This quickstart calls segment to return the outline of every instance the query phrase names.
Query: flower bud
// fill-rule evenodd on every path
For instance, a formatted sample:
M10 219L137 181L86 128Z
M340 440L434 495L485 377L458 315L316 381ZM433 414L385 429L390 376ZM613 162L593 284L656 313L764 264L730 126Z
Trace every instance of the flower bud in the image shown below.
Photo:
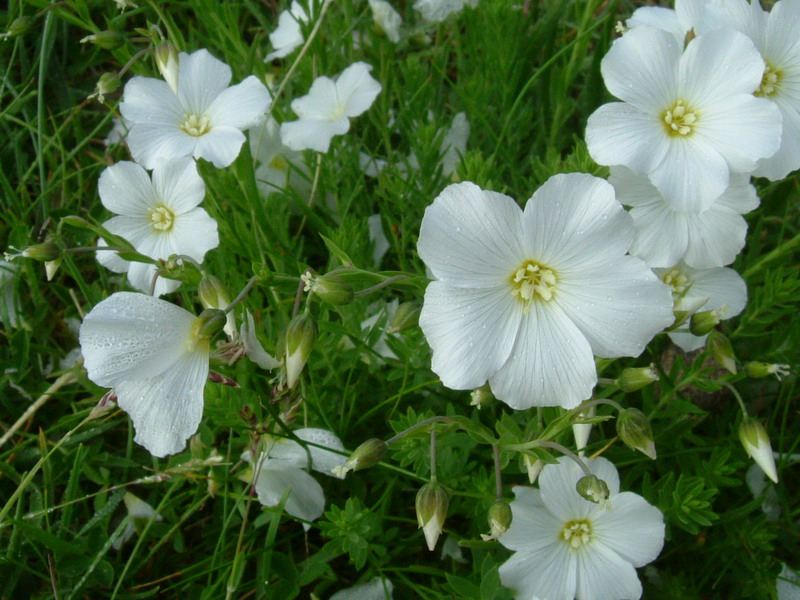
M625 368L616 382L619 387L626 393L630 393L643 388L650 384L659 380L659 377L655 370L654 365L651 364L649 367L635 368Z
M697 336L701 336L705 335L715 328L720 322L720 315L719 311L713 310L708 310L693 314L690 321L690 328L691 333Z
M417 493L415 503L418 527L423 529L428 549L432 552L442 531L448 505L448 494L445 488L434 480L423 486Z
M337 274L332 272L321 276L317 276L310 272L306 272L300 277L305 283L304 291L308 292L312 292L324 301L334 305L342 305L350 303L354 297L354 292L353 287Z
M573 434L575 441L577 450L582 451L587 445L592 427L592 423L574 423L572 426ZM578 415L578 419L594 417L596 413L594 405L586 412Z
M470 402L470 406L475 406L479 409L487 405L494 400L494 396L489 385L488 384L472 390L470 394L471 401Z
M524 462L531 485L535 483L545 464L542 460L531 456L525 453L524 458Z
M6 39L4 38L18 37L24 35L31 27L33 23L33 18L29 16L21 16L14 19L9 26L7 31L0 36L0 38Z
M382 439L373 438L364 442L354 451L343 465L338 465L332 469L332 473L339 478L344 478L349 471L356 471L368 468L376 464L382 460L386 454L387 450L387 445Z
M682 325L694 314L708 302L708 297L683 297L676 301L674 311L675 321L669 329L672 330L676 329Z
M508 502L502 499L497 499L490 508L488 515L488 520L490 527L490 534L481 534L482 540L486 541L497 540L507 531L511 524L512 520L512 511Z
M422 306L420 302L416 301L411 301L400 304L392 318L385 333L392 334L397 333L417 326Z
M169 42L164 42L155 48L155 58L157 67L163 77L175 94L178 94L178 75L179 58L176 48Z
M787 364L774 364L752 361L746 364L744 368L748 376L752 378L763 378L771 375L775 375L779 381L782 377L790 374L789 365Z
M774 483L778 483L778 476L770 442L766 431L761 423L746 416L739 428L739 438L746 452L759 466L764 472Z
M53 261L61 256L61 250L58 245L52 242L45 242L30 246L24 249L21 254L24 258L29 258L40 261Z
M309 314L304 313L293 318L285 331L285 343L284 364L286 372L286 379L288 388L294 387L309 357L317 337L317 325Z
M214 309L205 309L195 320L192 327L192 337L196 340L202 339L209 340L220 331L223 329L226 321L226 315L222 310Z
M576 489L580 496L589 501L600 505L601 509L606 505L610 491L605 481L592 474L585 476L578 480L576 485Z
M737 373L736 361L731 344L727 337L718 330L712 330L709 335L706 342L706 348L720 365L733 374Z
M51 261L47 261L44 263L47 281L51 281L55 275L58 270L63 259L63 256L59 256L59 257Z
M114 50L120 48L126 41L124 35L117 31L110 30L106 30L85 37L80 40L80 43L85 43L89 42L101 48L108 50Z
M617 434L624 443L632 449L640 451L650 458L656 460L656 452L651 425L643 412L635 408L629 408L620 411L616 423Z
M221 281L216 277L212 275L204 273L202 278L198 286L198 293L202 305L206 308L225 309L230 303L230 298ZM237 332L233 310L227 313L224 331L229 338L234 338Z
M97 98L100 103L105 102L105 95L117 90L121 84L121 80L117 72L106 72L101 75L96 85L95 90L88 98Z

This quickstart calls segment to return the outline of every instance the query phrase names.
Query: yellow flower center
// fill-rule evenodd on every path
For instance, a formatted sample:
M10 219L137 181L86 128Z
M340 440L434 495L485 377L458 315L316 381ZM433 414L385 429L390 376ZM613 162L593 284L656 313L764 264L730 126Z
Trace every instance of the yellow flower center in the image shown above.
M270 161L269 166L270 168L282 171L286 171L288 169L289 165L288 161L281 155L277 155Z
M593 537L591 522L585 519L569 520L563 527L559 535L560 539L569 545L571 550L578 550L584 548L592 541Z
M763 74L761 83L759 87L754 93L756 96L769 98L780 92L780 84L783 78L783 71L780 69L775 67L769 63L766 63L766 67Z
M189 135L195 137L199 137L209 132L211 128L211 126L209 118L205 116L198 116L194 114L187 115L180 128Z
M676 268L674 268L669 270L662 275L662 281L671 287L674 296L682 296L688 289L691 283L688 277Z
M525 313L529 310L530 302L536 299L544 301L549 301L553 298L556 291L557 275L556 271L534 260L526 260L511 274L510 281L513 294L519 298L525 305Z
M698 113L694 110L688 107L683 100L677 100L673 106L664 111L662 117L666 132L671 136L688 136L692 134L697 123L698 117Z
M161 232L170 232L174 225L175 215L173 211L165 206L161 205L150 211L149 219L154 230Z

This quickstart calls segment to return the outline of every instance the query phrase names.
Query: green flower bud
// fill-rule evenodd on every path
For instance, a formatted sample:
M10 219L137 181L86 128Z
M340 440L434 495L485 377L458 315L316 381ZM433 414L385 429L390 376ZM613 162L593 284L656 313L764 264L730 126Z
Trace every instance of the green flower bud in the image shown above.
M85 37L80 40L80 43L91 43L101 48L108 50L114 50L119 48L125 43L126 39L124 35L117 31L110 30L106 30Z
M95 90L88 98L97 98L100 103L105 102L105 95L115 91L121 86L121 80L118 74L113 72L108 72L101 75L96 85Z
M311 291L323 300L333 305L342 305L350 303L354 297L354 290L352 286L336 273L332 272L321 276L317 276L310 272L306 272L300 277L305 283L305 292Z
M176 48L169 42L163 42L156 48L154 53L157 67L165 81L166 81L174 93L178 94L178 72L179 58Z
M542 460L531 456L525 453L524 458L524 462L531 485L535 483L545 464Z
M429 551L433 551L439 536L442 532L448 506L448 494L446 489L440 484L435 481L431 481L423 486L417 493L415 503L418 526L422 528Z
M578 480L576 487L577 492L585 499L599 505L602 509L607 502L610 492L606 482L594 475L587 475Z
M14 19L9 26L7 31L3 34L0 37L6 39L4 38L18 37L24 35L31 27L33 23L33 18L29 16L21 16Z
M750 378L763 378L774 374L780 381L781 377L790 375L789 364L774 364L752 361L745 365L745 371Z
M619 387L626 393L637 391L659 380L659 377L655 370L654 365L651 364L649 367L635 368L625 368L616 382Z
M690 329L691 333L697 336L701 336L705 335L714 329L720 322L720 316L719 311L713 310L708 310L693 314L690 321Z
M479 409L487 405L494 400L494 396L489 385L488 384L472 390L470 394L471 399L470 404L471 406L475 406Z
M759 466L764 472L774 483L778 483L778 476L769 438L766 431L761 423L746 416L739 428L739 438L746 452Z
M511 524L512 520L512 511L508 502L502 499L497 499L490 508L488 515L488 521L490 528L490 534L481 534L482 540L486 541L497 540L507 531Z
M616 424L617 434L624 443L632 449L640 451L650 458L656 460L656 451L651 427L649 421L643 412L635 408L629 408L621 411L617 418Z
M204 273L202 278L198 286L198 293L202 305L206 308L224 309L231 303L230 298L221 281L216 277L212 275ZM226 317L226 323L224 329L229 338L233 338L236 334L236 326L233 311L230 311Z
M387 450L387 445L382 439L372 438L361 444L351 455L343 465L338 465L332 469L332 473L339 478L344 478L349 471L356 471L368 468L376 464L382 460L386 454Z
M62 253L58 245L52 242L43 242L45 243L36 244L28 247L22 251L21 255L26 258L30 258L34 260L43 261L53 261L60 257Z
M397 333L417 326L422 306L419 301L409 301L399 305L385 333L392 334Z
M717 330L712 330L709 335L706 342L706 349L721 366L733 374L737 373L735 356L730 342L726 336Z
M284 362L287 387L291 388L295 386L304 367L309 357L317 337L317 325L308 313L303 313L293 318L285 331L285 343Z
M212 309L205 309L195 320L192 327L192 336L196 341L205 340L209 340L222 330L226 321L226 314L221 310L210 308Z

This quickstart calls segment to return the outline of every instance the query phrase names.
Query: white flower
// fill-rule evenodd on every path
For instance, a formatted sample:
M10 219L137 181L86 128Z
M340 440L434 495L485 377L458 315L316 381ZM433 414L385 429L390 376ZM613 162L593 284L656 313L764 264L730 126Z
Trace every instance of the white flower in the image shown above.
M302 153L285 146L281 140L279 124L272 117L268 117L251 130L249 136L251 152L259 164L255 172L257 187L266 196L276 192L287 191L291 186L300 198L306 199L310 196L311 186L311 176L307 166L303 160Z
M112 118L112 128L104 140L103 139L104 144L107 148L125 142L130 128L130 124L126 123L124 119L116 117Z
M273 356L266 352L255 333L255 323L252 314L246 310L244 320L240 328L240 339L242 343L244 351L248 358L265 370L270 370L279 367L281 363L274 358Z
M682 211L701 212L730 185L730 172L748 173L755 169L758 160L773 155L780 145L781 127L780 111L768 101L753 96L761 81L764 64L752 43L742 34L732 31L716 31L694 38L684 51L672 35L650 27L637 27L617 40L602 61L602 73L609 92L624 101L603 105L589 117L586 138L590 154L597 163L610 166L623 165L640 175L646 175L666 200Z
M282 58L288 55L301 45L304 41L301 25L309 22L309 17L303 8L297 1L293 1L289 10L285 10L280 13L278 21L278 28L269 35L270 41L275 50L267 55L264 61L268 62L278 58Z
M494 395L516 409L557 404L569 408L590 396L597 379L594 357L638 356L655 333L674 322L669 291L639 259L625 255L633 236L632 221L614 197L613 189L607 182L583 173L553 176L529 200L523 212L511 197L482 190L470 182L448 186L425 212L417 250L436 279L427 288L419 324L433 350L432 368L448 388L475 389L489 380Z
M765 65L756 95L772 102L778 107L782 116L783 130L780 147L773 155L761 159L753 174L766 177L773 181L785 178L789 173L800 167L800 74L800 3L795 0L783 0L776 2L769 14L763 10L758 0L729 0L725 1L715 0L707 11L707 17L699 22L698 31L721 28L729 28L745 34L753 43L761 55Z
M716 0L676 0L674 9L655 6L646 6L638 8L626 22L627 27L631 29L644 26L657 28L673 35L678 43L683 46L687 33L694 28L706 14L707 5L716 2Z
M255 76L249 76L239 84L229 87L232 75L231 68L202 49L191 54L179 53L178 94L174 92L166 82L155 78L134 77L126 84L120 110L125 120L130 123L128 145L135 161L147 168L151 169L169 159L191 156L208 160L217 167L225 167L231 164L238 155L245 138L242 131L256 125L264 117L269 101L267 89Z
M324 76L316 79L307 95L292 101L291 108L301 119L281 124L281 137L285 145L294 150L312 149L321 152L327 152L333 135L342 135L350 129L349 117L355 117L368 110L381 90L381 84L368 74L372 67L364 62L356 62L348 67L334 80Z
M369 4L373 14L373 19L375 23L385 34L388 39L395 43L400 42L400 27L402 24L402 19L399 13L385 0L369 0Z
M672 289L676 310L693 312L717 311L720 320L727 320L741 313L747 303L747 289L744 281L737 272L729 268L716 268L697 270L682 263L674 267L666 269L654 269L655 273ZM669 332L670 339L685 352L691 352L704 346L707 335L697 336L688 332Z
M386 578L376 577L369 581L337 592L330 597L330 600L392 600L393 585L391 581Z
M746 416L739 428L739 434L740 440L746 452L774 483L778 484L778 475L774 455L767 432L763 425L758 421Z
M162 516L156 512L154 508L148 503L142 500L130 492L126 492L123 498L123 501L127 510L126 526L121 536L114 540L112 546L115 550L119 550L125 542L132 538L134 534L137 530L137 526L151 520L158 521L162 521Z
M18 269L17 265L0 259L0 323L2 323L8 328L14 328L18 327L20 321L17 309L15 289Z
M383 230L382 222L380 214L372 214L368 219L369 238L372 244L372 252L374 264L379 267L382 259L391 246Z
M738 174L731 174L731 185L702 212L687 212L666 201L646 177L637 175L625 167L612 167L609 181L614 187L619 201L633 208L630 212L634 222L635 237L629 253L641 257L650 267L669 267L683 261L690 266L700 269L724 266L731 263L745 244L747 224L742 215L755 209L760 203L755 189L749 182L749 177Z
M201 263L206 252L219 244L216 222L199 205L205 194L205 186L192 159L182 158L159 165L152 171L152 181L143 168L136 163L123 161L105 169L101 174L98 186L101 201L107 209L119 215L104 223L106 229L128 240L140 254L156 259L165 259L174 254L184 254ZM131 286L148 293L157 269L153 264L123 261L113 251L98 251L97 256L99 263L116 272L127 272ZM177 281L159 277L155 289L156 296L173 291L181 284Z
M374 361L374 354L383 359L396 359L398 358L387 342L388 335L386 329L397 311L400 301L396 298L386 303L376 303L369 308L371 309L378 305L378 309L369 317L360 323L360 327L361 331L366 333L368 338L375 339L371 346L373 353L364 353L364 359L367 363ZM374 333L374 327L380 326L380 333L376 339Z
M466 147L470 132L470 124L464 112L460 112L455 115L451 125L446 132L441 145L442 157L442 170L444 176L449 178L453 176L466 150Z
M118 292L99 303L87 314L81 327L79 339L88 376L96 385L115 389L118 406L130 415L136 431L135 440L155 456L162 457L182 451L188 438L196 432L203 412L203 392L209 369L209 337L200 330L201 320L178 306L145 294Z
M347 457L332 451L310 445L301 445L294 440L279 438L271 438L253 468L258 470L255 485L256 493L261 504L271 507L278 506L287 490L290 490L284 508L287 513L306 521L314 521L322 515L326 503L321 485L305 470L310 466L313 470L334 477L333 470L345 463ZM305 428L294 431L294 435L301 440L344 453L344 448L339 438L330 431L313 428ZM249 452L242 457L249 462L253 462Z
M540 489L514 487L515 500L511 503L513 518L510 528L499 542L516 553L498 569L503 585L516 590L518 598L540 597L549 600L634 600L640 598L643 589L634 569L653 561L661 551L664 538L664 522L660 511L632 492L619 492L619 476L613 464L602 457L586 461L591 471L608 485L610 507L603 508L584 499L576 492L576 483L584 474L580 467L570 460L562 458L557 465L546 465L540 476Z
M800 600L800 574L789 567L784 563L781 571L776 581L776 590L778 600Z
M442 22L451 14L461 11L465 4L464 0L415 0L413 8L421 13L423 18L427 21L434 22Z

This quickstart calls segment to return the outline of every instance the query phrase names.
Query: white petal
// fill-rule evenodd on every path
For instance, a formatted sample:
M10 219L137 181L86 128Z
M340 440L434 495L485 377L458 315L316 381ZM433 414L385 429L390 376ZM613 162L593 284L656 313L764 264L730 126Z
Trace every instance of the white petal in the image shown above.
M561 309L553 303L533 301L529 313L523 316L515 345L508 360L489 381L492 391L496 397L515 409L524 409L533 406L561 406L565 408L572 408L591 395L597 377L594 360L588 341Z
M338 100L337 95L337 88L335 82L331 79L325 76L321 76L314 80L308 94L299 98L294 99L291 104L292 110L302 119L337 120L341 115L332 118L332 114L336 109Z
M269 95L265 86L254 76L250 76L238 84L230 87L221 92L213 102L206 113L213 127L231 127L242 130L255 126L263 119L269 103Z
M532 488L515 486L513 490L516 498L510 503L513 518L509 529L498 541L505 547L512 550L523 552L534 552L546 549L556 540L563 526L564 522L551 513L543 504L539 490Z
M704 346L708 335L696 336L690 333L678 332L672 332L668 334L671 341L685 352L692 352Z
M159 201L178 215L187 212L201 203L205 195L205 185L197 170L196 163L189 156L157 165L153 171L152 176L152 186L157 194ZM137 216L147 213L139 212Z
M256 363L260 367L267 370L276 368L281 365L275 358L265 351L255 333L255 323L252 315L247 309L245 312L245 319L240 328L240 337L244 346L245 351L249 359Z
M613 496L610 507L601 511L595 516L592 526L598 542L605 546L636 567L640 567L655 560L663 547L665 528L663 516L660 510L651 505L639 495L629 492L624 492Z
M640 599L642 594L642 587L635 570L631 564L622 559L619 555L597 543L593 543L586 551L577 553L577 580L576 599L581 600L599 600Z
M98 190L103 206L116 214L135 217L142 217L147 215L151 209L158 204L158 198L149 177L144 169L138 164L128 161L122 161L112 166L107 168L101 173L98 184Z
M602 61L601 69L605 83L610 93L641 111L647 113L660 110L673 99L676 88L677 65L682 53L682 49L675 37L661 30L648 27L636 27L620 38L616 40Z
M376 577L366 583L360 584L337 592L330 597L330 600L392 600L393 583L386 578Z
M214 127L207 133L197 138L193 154L194 158L204 158L218 168L223 168L228 166L236 159L245 140L245 136L239 129L225 126Z
M683 25L679 20L676 11L668 8L653 6L645 6L636 9L633 13L630 18L626 20L626 26L631 29L645 26L650 27L654 27L669 33L675 38L678 43L682 45L685 37L686 31Z
M428 285L419 323L427 340L433 351L432 369L441 379L444 385L452 389L471 389L483 385L507 360L514 346L522 315L522 305L514 297L508 288L471 289L454 287L435 280Z
M576 490L576 484L586 473L571 459L561 457L558 464L546 464L539 477L541 496L544 506L564 523L571 520L591 517L602 510L598 505L582 498ZM601 457L594 459L583 459L591 472L604 481L608 485L613 507L613 498L619 490L619 477L616 469L611 462Z
M299 151L306 149L310 149L323 153L327 152L332 138L336 135L344 135L349 129L350 123L347 118L332 121L317 119L303 119L296 121L288 122L281 124L281 139L284 144L293 150Z
M164 161L192 155L198 139L182 131L178 125L163 125L141 122L133 124L128 136L128 146L136 162L148 169L153 169Z
M113 251L98 251L96 254L96 258L101 265L110 270L117 273L127 273L130 263L123 259L119 258L118 253ZM107 247L108 245L103 238L98 238L97 243L97 247Z
M162 457L182 451L185 447L187 439L197 431L203 412L203 390L208 376L209 364L208 352L199 349L189 353L184 349L182 354L158 375L148 379L124 381L115 386L119 407L130 415L136 431L134 441L142 445L155 456Z
M784 178L800 167L800 112L800 103L794 103L794 106L787 106L777 98L776 103L781 111L783 128L780 147L776 153L768 158L760 160L756 169L753 174L757 176L766 177L772 181L776 181ZM797 61L800 62L800 56Z
M601 357L638 356L654 335L672 324L674 320L671 289L657 278L641 260L630 256L622 256L616 259L607 260L602 269L590 268L564 274L558 285L557 294L554 300L590 343L593 353Z
M336 81L336 86L338 101L346 106L345 114L350 117L356 117L368 110L381 90L381 84L370 76L371 65L363 62L356 62L345 69L338 77Z
M471 183L465 182L448 186L425 211L421 226L417 249L420 256L437 279L462 287L481 288L502 286L510 291L508 279L522 264L525 258L522 242L522 212L514 200L501 194L485 191Z
M131 262L127 274L130 285L146 294L150 294L152 283L156 275L157 267L154 265L136 262ZM165 278L159 276L153 289L153 296L157 298L163 295L176 290L180 285L180 281Z
M731 185L717 201L719 205L729 208L740 214L745 214L753 210L758 207L760 202L755 188L750 182L750 176L739 174L731 174Z
M173 228L170 234L175 254L185 254L199 262L202 262L206 252L218 246L219 238L216 221L209 216L204 209L198 207L176 217Z
M275 50L266 56L265 61L269 62L277 58L282 58L288 55L304 41L298 18L292 12L285 10L279 15L278 24L278 28L269 35L270 41ZM307 17L301 21L307 21Z
M177 97L166 82L158 79L136 76L125 84L123 101L120 105L120 111L124 119L130 125L148 123L158 128L173 127L179 127L184 117L184 111Z
M299 439L316 444L332 450L337 450L342 453L332 452L316 446L307 446L311 456L311 468L319 472L330 476L334 476L332 470L336 467L342 465L346 462L348 457L342 454L345 450L341 440L333 433L327 430L315 428L301 428L294 432Z
M99 386L112 387L129 379L145 379L162 374L184 355L194 316L176 305L142 294L126 292L118 292L99 303L86 316L80 330L80 343L89 378Z
M728 308L722 319L731 318L741 313L747 303L747 290L745 282L737 272L729 268L714 268L694 272L689 276L692 283L688 295L695 297L709 297L708 301L701 310L719 310L724 306Z
M713 206L699 215L691 216L687 219L689 235L689 242L685 256L682 257L685 263L695 268L704 269L726 265L734 261L739 252L744 247L747 229L747 224L743 217L737 212L722 206L717 201Z
M18 269L18 265L0 259L0 322L2 322L8 327L16 328L19 324L15 288Z
M552 540L550 546L536 550L519 551L499 567L500 579L504 586L514 589L517 593L516 598L527 600L533 600L538 598L554 600L572 600L575 596L577 582L575 553L570 552L567 545L560 542L557 538Z
M451 126L447 131L442 141L441 149L442 155L442 172L445 177L449 177L454 173L466 150L467 143L470 132L470 125L465 113L461 112L454 116Z
M228 87L232 75L230 67L214 57L206 49L200 49L191 54L179 53L179 67L178 96L186 112L199 116L203 115L220 93Z
M380 265L382 259L391 246L383 230L382 222L380 214L375 214L368 217L368 224L369 236L373 246L373 261L376 266Z
M284 506L285 511L289 514L306 521L313 521L319 518L323 514L325 503L324 493L319 483L310 475L301 469L286 466L277 461L266 460L261 467L256 484L256 490L259 500L263 505L273 507L279 505L282 497L287 489L291 490Z

